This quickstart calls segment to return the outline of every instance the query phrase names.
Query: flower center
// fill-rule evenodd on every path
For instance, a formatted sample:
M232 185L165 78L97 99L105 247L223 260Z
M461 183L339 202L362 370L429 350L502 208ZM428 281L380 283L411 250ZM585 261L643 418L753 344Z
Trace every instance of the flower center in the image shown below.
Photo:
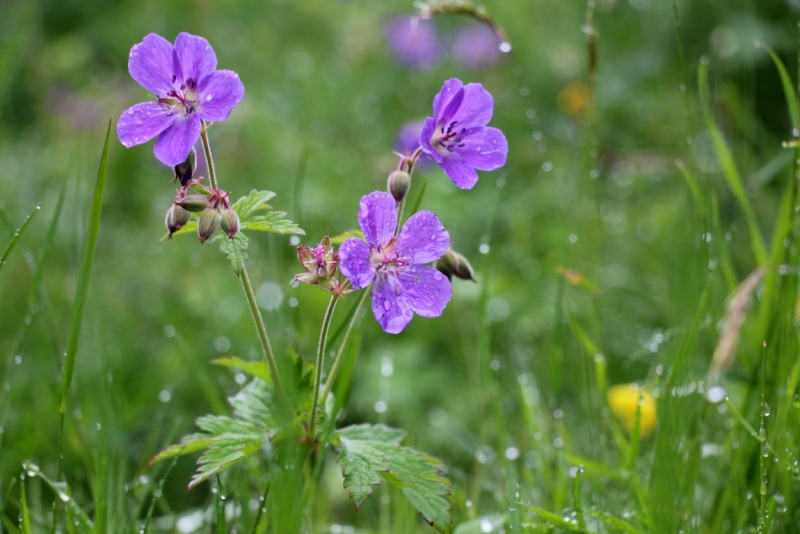
M409 259L401 256L394 250L395 241L393 239L384 245L372 250L371 255L370 262L376 265L376 270L385 273L395 273L398 269L410 265Z
M460 136L466 132L466 128L456 129L457 121L453 121L448 125L439 125L435 131L431 139L431 145L444 156L448 152L452 152L454 147L461 147L465 146Z
M173 89L164 96L158 96L158 101L170 107L172 112L182 112L185 117L198 110L198 97L196 89L196 82L190 78L179 85L177 83L177 77L173 75L172 81L173 85Z

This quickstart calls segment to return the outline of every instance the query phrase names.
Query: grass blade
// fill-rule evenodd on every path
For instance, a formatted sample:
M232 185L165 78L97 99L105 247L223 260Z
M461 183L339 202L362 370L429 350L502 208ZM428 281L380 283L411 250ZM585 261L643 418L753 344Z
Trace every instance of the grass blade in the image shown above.
M754 211L745 190L744 183L728 146L713 118L708 98L708 69L707 60L699 62L698 79L699 94L704 117L717 157L722 167L723 173L746 218L751 239L751 244L758 266L766 266L768 259L765 244L757 223Z
M797 131L800 130L800 107L792 81L783 63L775 52L768 46L760 41L756 41L755 46L764 50L770 55L778 71L788 107L793 128ZM796 137L800 136L797 132L792 134Z
M109 121L95 186L87 236L72 315L62 379L59 406L60 413L58 475L60 476L62 465L64 426L67 398L75 366L77 348L87 299L98 235L106 175L109 142L111 131L111 121Z
M30 213L21 226L14 234L12 240L0 260L0 269L1 271L11 253L18 243L33 217L36 212L42 208L38 204Z
M31 529L30 516L27 503L26 492L26 483L25 478L22 478L20 485L21 514L21 530L23 534L31 534Z

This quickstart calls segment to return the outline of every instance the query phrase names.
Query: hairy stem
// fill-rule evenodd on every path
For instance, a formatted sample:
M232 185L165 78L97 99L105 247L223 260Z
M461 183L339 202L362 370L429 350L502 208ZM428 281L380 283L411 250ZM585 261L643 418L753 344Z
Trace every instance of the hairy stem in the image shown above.
M324 390L319 401L320 403L324 405L343 362L345 351L349 341L350 337L364 304L371 289L372 284L362 291L361 298L353 315L346 331L342 342L336 355L330 374L327 378Z
M265 357L269 366L272 377L273 383L284 406L293 417L295 412L288 395L280 379L277 365L260 311L258 307L253 289L245 266L243 266L240 275L250 309L253 320L256 327Z
M333 294L330 300L324 316L318 342L318 347L315 374L312 405L309 428L309 432L313 439L317 405L319 397L319 391L328 335L329 330L333 315L337 304L340 299L337 295Z
M413 180L413 173L415 165L422 153L422 148L418 147L410 158L401 160L401 166L406 163L408 176ZM406 200L408 197L408 191L402 201L397 204L397 223L395 233L396 236L401 227L403 211L404 211ZM412 182L409 183L409 193L411 186Z
M210 145L208 138L208 128L205 121L201 119L201 137L204 149L208 170L210 182L213 189L218 189L216 176Z

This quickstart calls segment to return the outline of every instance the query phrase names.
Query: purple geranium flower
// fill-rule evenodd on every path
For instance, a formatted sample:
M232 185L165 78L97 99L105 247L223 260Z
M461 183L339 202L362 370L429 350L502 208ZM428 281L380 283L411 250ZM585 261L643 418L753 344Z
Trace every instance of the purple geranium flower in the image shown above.
M431 67L438 62L442 48L440 43L435 25L432 21L415 17L399 17L389 21L386 26L386 37L391 50L395 58L400 62L411 67Z
M476 170L489 171L502 167L505 163L508 150L507 140L500 130L485 125L491 120L493 109L493 97L478 83L471 83L464 86L460 80L454 78L447 81L434 99L433 108L434 116L426 119L419 141L423 151L434 159L457 186L463 189L471 189L479 179Z
M372 306L375 318L386 332L395 334L401 332L411 320L414 313L426 317L440 316L451 297L452 289L447 277L432 267L421 265L435 261L445 253L449 244L450 236L434 213L427 211L421 211L411 216L396 237L397 216L395 199L387 192L374 192L361 198L358 219L367 242L352 238L344 241L339 252L341 272L349 279L355 289L365 288L375 279Z
M129 71L132 77L156 97L156 101L138 104L125 111L118 121L117 130L120 142L128 148L148 141L158 135L154 150L156 157L167 166L175 166L185 161L192 147L200 136L201 120L212 121L222 121L228 117L233 107L241 101L244 95L244 87L236 73L226 70L216 70L217 62L216 55L206 39L186 33L179 33L174 46L162 37L151 33L144 38L142 42L132 47L129 58Z
M493 65L500 54L500 48L501 41L495 32L485 24L469 24L459 29L457 33L451 49L453 58L460 66L469 69L476 69Z

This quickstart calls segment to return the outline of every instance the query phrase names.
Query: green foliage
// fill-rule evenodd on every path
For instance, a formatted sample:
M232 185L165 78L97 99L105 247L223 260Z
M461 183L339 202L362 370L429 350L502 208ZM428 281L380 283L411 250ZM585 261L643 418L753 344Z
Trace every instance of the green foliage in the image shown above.
M305 231L291 221L286 218L287 213L278 211L272 211L262 215L252 215L247 219L241 221L241 228L253 231L261 231L277 233L284 235L305 235Z
M441 532L451 532L450 505L444 497L450 493L449 481L439 475L444 464L428 455L400 445L405 435L404 431L383 426L363 424L347 427L336 433L335 441L341 448L339 460L344 478L344 487L348 488L357 508L361 507L368 496L372 495L372 488L383 479L401 491L429 523Z
M239 216L242 221L250 220L251 215L256 211L260 209L273 209L266 203L277 195L270 191L264 191L252 190L248 195L237 200L232 206Z
M210 363L230 368L238 368L251 375L259 378L265 382L270 384L272 383L269 366L263 360L255 360L251 361L231 356L212 360Z
M364 239L363 232L359 229L351 229L331 238L331 243L334 245L341 245L345 240L349 238Z
M26 218L22 225L15 233L11 241L0 259L0 271L3 267L7 262L8 258L15 247L21 238L31 221L36 212L41 208L37 205Z
M220 235L220 248L226 255L235 273L239 275L246 259L248 256L246 251L248 247L249 240L245 234L240 231L231 239L224 235L218 232L215 237Z

